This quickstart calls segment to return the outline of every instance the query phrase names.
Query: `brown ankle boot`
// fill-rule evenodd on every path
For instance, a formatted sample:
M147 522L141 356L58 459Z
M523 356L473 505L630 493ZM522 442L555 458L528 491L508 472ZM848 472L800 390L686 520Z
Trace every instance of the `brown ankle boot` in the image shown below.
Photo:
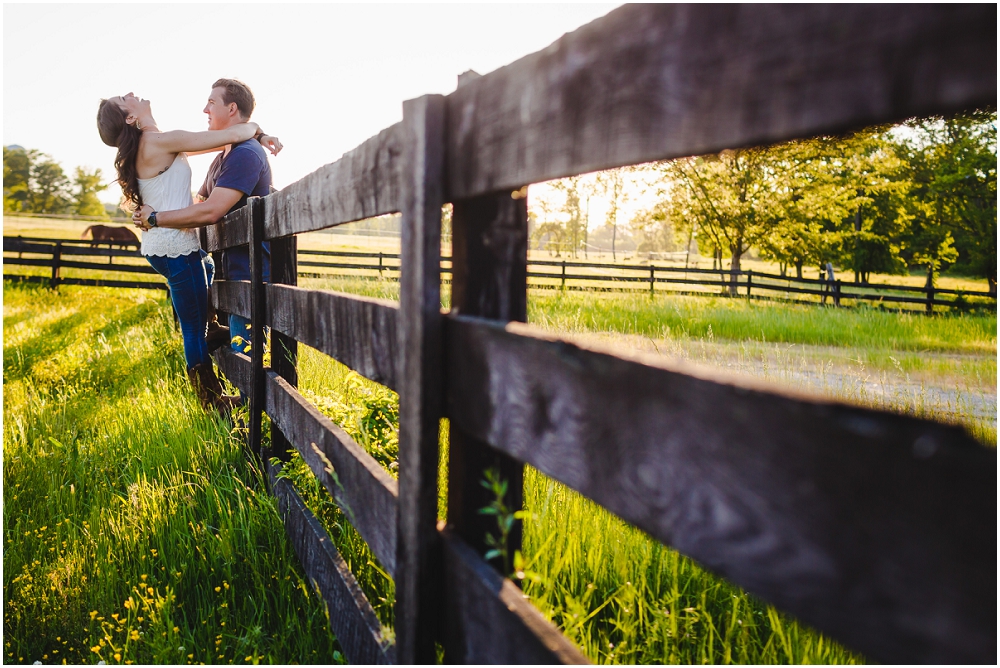
M206 340L208 345L208 352L212 352L219 348L231 344L231 339L229 327L220 325L217 320L212 320L208 325Z
M212 408L224 414L229 412L240 403L239 397L231 395L225 395L221 383L216 375L211 362L207 362L195 366L188 370L188 376L203 408L207 411Z

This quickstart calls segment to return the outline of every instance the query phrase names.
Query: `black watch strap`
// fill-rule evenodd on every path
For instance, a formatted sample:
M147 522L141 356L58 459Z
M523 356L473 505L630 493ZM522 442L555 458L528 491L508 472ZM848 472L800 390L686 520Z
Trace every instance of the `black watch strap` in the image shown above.
M147 221L150 227L157 227L156 217L157 211L152 211L149 215Z

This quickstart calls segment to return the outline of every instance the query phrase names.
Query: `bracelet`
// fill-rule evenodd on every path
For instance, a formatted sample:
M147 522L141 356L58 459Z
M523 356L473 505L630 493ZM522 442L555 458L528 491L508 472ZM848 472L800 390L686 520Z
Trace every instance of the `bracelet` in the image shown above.
M260 128L256 134L255 133L254 139L258 141L259 141L261 137L265 136L266 133L262 130Z

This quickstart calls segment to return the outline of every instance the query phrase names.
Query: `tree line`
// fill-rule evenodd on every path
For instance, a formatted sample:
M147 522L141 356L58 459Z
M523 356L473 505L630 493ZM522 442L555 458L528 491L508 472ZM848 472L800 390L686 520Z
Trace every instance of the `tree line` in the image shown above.
M625 234L639 251L677 251L694 248L711 255L720 268L727 257L734 277L740 270L740 260L748 251L778 264L782 276L792 271L800 278L804 267L824 267L828 262L854 274L856 282L868 282L871 273L900 274L916 270L926 272L930 285L942 269L987 279L992 292L996 290L997 195L996 110L983 110L955 116L915 119L899 125L871 128L849 135L812 138L768 147L727 150L718 154L680 159L552 182L552 191L560 196L536 202L531 214L535 247L554 248L575 255L592 244L596 235L610 237L612 252ZM647 178L641 187L644 199L656 202L622 225L618 219L629 172L642 172ZM584 203L594 196L602 196L609 205L604 225L589 231Z
M109 219L109 213L97 194L108 187L100 169L75 168L72 179L66 175L61 165L50 156L34 149L27 149L17 146L5 146L3 150L3 213L29 213L70 214L99 217Z

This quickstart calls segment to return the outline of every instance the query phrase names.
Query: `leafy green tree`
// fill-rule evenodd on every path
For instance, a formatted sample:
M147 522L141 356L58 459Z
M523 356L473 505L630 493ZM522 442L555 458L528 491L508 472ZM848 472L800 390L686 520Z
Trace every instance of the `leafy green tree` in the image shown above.
M927 267L930 280L943 263L955 261L959 269L987 279L992 293L996 291L997 269L997 187L996 110L984 110L947 118L937 117L912 121L908 125L913 134L900 145L900 153L911 171L913 184L912 195L918 220L907 254L910 263Z
M5 146L3 150L4 169L3 184L4 212L17 212L30 210L31 191L30 186L32 162L37 158L37 151L29 151L20 147L9 147Z
M724 151L717 155L680 159L664 163L662 168L664 176L672 182L671 198L676 208L676 216L684 216L697 225L699 232L717 251L728 250L731 256L730 272L731 280L730 291L735 293L737 277L740 271L742 255L753 246L759 245L782 219L783 215L777 183L781 176L768 148L752 148Z
M36 213L65 213L70 209L72 202L72 195L70 191L70 183L61 166L48 156L42 155L40 160L32 164L31 193L31 210Z
M75 214L83 216L94 216L109 219L104 204L98 199L97 194L109 186L103 182L102 172L99 168L91 171L77 166L75 173L74 184L76 188L74 195L75 202L74 206Z
M820 138L789 143L767 149L773 165L775 195L783 220L772 226L758 244L761 256L777 262L783 276L790 265L795 267L797 277L801 278L803 267L808 264L822 265L834 258L839 235L838 227L856 205L856 190L845 178L846 170L844 141L831 138Z

